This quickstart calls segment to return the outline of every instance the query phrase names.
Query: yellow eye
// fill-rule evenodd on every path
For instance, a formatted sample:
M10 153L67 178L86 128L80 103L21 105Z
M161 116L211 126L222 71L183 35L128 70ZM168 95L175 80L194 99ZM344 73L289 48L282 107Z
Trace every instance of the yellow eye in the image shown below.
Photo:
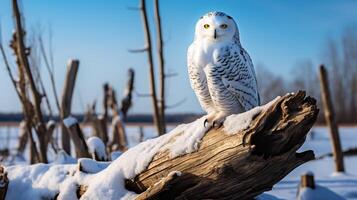
M211 26L208 24L204 24L204 28L207 29Z
M229 26L227 24L223 24L219 26L221 27L219 28L225 29Z

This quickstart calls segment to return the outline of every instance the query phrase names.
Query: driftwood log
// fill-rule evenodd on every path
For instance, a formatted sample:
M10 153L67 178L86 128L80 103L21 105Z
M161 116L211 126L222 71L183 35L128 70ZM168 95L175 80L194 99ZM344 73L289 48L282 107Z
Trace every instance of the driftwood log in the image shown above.
M295 168L308 161L314 159L314 154L311 150L300 153L296 152L304 142L308 132L316 120L319 111L313 98L305 97L305 92L299 92L295 94L289 94L279 99L265 111L255 116L248 129L239 132L234 135L228 135L224 133L224 128L210 130L202 139L198 151L171 159L166 151L155 156L145 171L141 173L131 180L126 180L126 188L140 194L137 199L175 199L251 199L265 191L271 190L273 186ZM171 176L174 171L182 172L180 176Z

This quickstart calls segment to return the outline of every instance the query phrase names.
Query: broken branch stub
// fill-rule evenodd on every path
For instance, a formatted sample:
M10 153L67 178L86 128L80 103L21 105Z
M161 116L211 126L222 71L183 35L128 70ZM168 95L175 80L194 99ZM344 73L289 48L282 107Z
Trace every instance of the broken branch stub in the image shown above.
M146 170L139 174L134 179L126 180L126 188L142 194L138 197L143 197L147 192L151 193L146 197L158 199L250 199L270 189L279 181L295 168L308 161L314 159L314 155L311 150L300 153L296 152L304 142L308 132L316 120L319 111L313 98L305 97L305 92L299 92L295 94L288 94L275 101L270 107L255 116L247 129L229 135L224 128L210 130L203 138L197 151L177 157L171 158L168 151L156 154ZM156 190L154 195L152 189L158 187L154 183L159 183L161 179L168 176L172 171L179 171L182 175L170 180L169 187L160 186L163 190Z

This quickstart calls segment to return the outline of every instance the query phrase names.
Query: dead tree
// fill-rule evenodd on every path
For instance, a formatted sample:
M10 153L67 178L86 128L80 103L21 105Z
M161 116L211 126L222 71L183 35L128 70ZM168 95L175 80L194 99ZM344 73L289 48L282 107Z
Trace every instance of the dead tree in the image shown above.
M153 58L152 51L151 36L151 32L149 26L148 19L147 15L146 2L145 0L140 0L140 6L139 6L141 14L143 24L143 28L145 37L145 45L143 50L140 51L146 51L148 56L149 74L150 91L150 95L152 99L153 115L153 121L159 135L165 134L164 133L162 127L162 125L158 104L156 89L155 76Z
M42 94L38 90L35 83L28 58L30 51L30 49L25 46L25 32L21 22L22 17L18 5L17 0L12 0L12 5L15 24L15 31L11 45L10 45L14 51L17 59L17 63L19 67L19 71L20 75L19 77L21 82L19 87L20 87L21 99L23 104L25 117L28 123L28 128L31 139L32 135L32 128L34 128L37 134L39 142L39 161L47 163L47 151L45 141L46 134L47 132L46 127L41 109ZM32 102L27 98L25 85L27 82L28 83L32 96ZM30 144L34 147L34 142ZM25 75L27 81L25 82Z
M160 133L166 133L165 108L166 110L165 91L165 71L164 62L163 41L162 36L161 21L159 5L159 1L158 0L154 0L154 6L155 20L157 39L157 48L158 58L159 78L159 82L160 94L158 108L159 106L159 112L161 124L161 129L162 129Z
M113 139L110 145L111 149L114 150L118 150L123 151L127 150L127 143L125 126L125 122L127 118L127 113L130 108L132 105L132 94L134 87L134 83L135 73L133 69L129 69L128 72L128 79L126 87L124 90L124 94L122 99L121 102L120 108L118 107L116 97L115 90L111 87L109 85L108 94L108 104L112 111L113 116L112 121L112 139Z
M108 96L109 101L109 105L112 111L112 116L113 114L111 127L112 133L112 141L110 145L111 150L116 151L114 150L126 151L127 149L127 144L126 133L124 125L124 116L126 116L126 112L124 113L120 110L117 104L116 95L115 91L111 86L109 89L109 98Z
M72 98L74 90L75 82L78 69L79 65L79 60L70 60L68 63L66 77L63 90L62 92L61 105L61 114L60 112L61 119L65 119L67 117L71 114L71 110ZM71 153L70 148L71 150L70 143L70 138L66 128L65 128L64 124L61 124L62 136L62 148L69 154Z
M326 122L330 130L330 136L333 149L333 154L335 162L335 170L338 172L344 172L344 164L342 151L338 128L335 118L334 110L331 98L331 96L328 83L328 77L327 72L324 66L322 64L320 67L320 77L321 93L322 103L323 101L324 113Z

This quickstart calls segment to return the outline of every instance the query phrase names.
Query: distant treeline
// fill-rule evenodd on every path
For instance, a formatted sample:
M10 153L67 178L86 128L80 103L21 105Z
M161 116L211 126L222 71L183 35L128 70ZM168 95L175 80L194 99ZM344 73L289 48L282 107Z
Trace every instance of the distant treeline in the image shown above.
M329 85L333 99L333 103L335 111L336 117L339 123L357 123L357 32L355 26L344 30L340 38L336 39L328 39L325 46L322 51L321 56L322 64L324 64L328 70L329 81ZM317 102L320 109L320 114L318 122L323 122L323 110L320 98L320 88L318 68L319 64L314 64L309 58L296 63L296 65L290 74L288 80L271 72L264 66L262 64L257 66L258 82L260 89L261 98L263 103L269 101L279 95L282 95L288 92L293 92L299 90L303 90L307 91L307 94L317 99Z

